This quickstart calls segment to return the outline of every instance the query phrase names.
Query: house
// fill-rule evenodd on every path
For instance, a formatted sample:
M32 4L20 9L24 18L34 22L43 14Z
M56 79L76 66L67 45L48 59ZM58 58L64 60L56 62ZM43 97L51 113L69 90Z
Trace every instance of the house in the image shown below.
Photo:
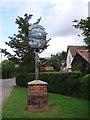
M66 65L67 70L70 72L72 67L71 64L75 56L77 51L81 46L68 46L67 48L67 52Z
M78 50L71 64L72 68L76 68L80 70L83 74L86 73L90 73L90 53L88 49L80 49L82 50Z
M60 72L64 72L62 73L67 72L66 63L66 61L64 60L61 61Z
M80 66L78 67L82 66L83 69L87 69L89 72L90 66L90 53L88 49L84 46L68 46L67 51L67 56L66 63L67 65L66 66L68 71L70 72L72 68L73 67L75 67Z
M42 67L42 72L53 72L54 70L53 66L45 66L47 67Z

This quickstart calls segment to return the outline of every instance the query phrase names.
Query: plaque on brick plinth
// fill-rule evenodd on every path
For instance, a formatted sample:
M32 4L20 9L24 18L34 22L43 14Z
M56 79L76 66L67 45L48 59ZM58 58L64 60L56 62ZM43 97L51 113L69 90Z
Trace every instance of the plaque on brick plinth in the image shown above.
M48 83L44 82L40 80L33 80L35 81L28 82L28 111L31 112L41 111L45 111L49 109L48 102L48 95L47 91Z

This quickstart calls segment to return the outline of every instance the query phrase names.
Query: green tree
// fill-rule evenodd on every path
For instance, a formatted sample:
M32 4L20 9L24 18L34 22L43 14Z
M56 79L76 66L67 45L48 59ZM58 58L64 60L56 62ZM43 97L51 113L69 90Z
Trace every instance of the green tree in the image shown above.
M29 44L29 42L27 38L28 38L28 34L29 26L30 28L31 24L29 24L29 19L31 19L32 15L28 15L26 14L25 13L24 18L18 16L18 18L16 18L16 22L15 22L18 26L18 34L14 34L13 37L9 37L10 39L10 41L9 42L5 42L7 46L8 45L14 52L14 55L9 52L5 49L2 49L2 51L5 55L6 57L7 55L8 60L12 61L16 64L18 69L17 68L17 73L25 73L34 72L34 52L31 48Z
M60 52L62 53L58 53L54 55L51 55L51 57L45 58L40 59L40 67L50 66L54 66L52 67L56 70L54 71L60 71L60 68L62 60L65 60L66 58L66 52L64 51Z
M17 68L16 66L17 70L17 73L27 73L34 72L35 67L34 66L35 61L34 57L35 59L34 55L35 57L34 51L31 47L29 43L28 36L29 31L29 27L33 27L32 26L39 23L41 19L42 18L37 19L36 23L31 24L30 22L29 24L29 21L33 15L30 15L26 14L25 13L24 18L18 16L18 18L16 18L16 22L15 22L18 26L18 34L14 34L13 37L9 37L10 39L10 41L9 42L5 42L7 46L8 45L13 50L15 54L14 55L7 51L7 49L2 49L2 51L5 55L6 57L7 55L8 60L12 61L16 64ZM50 39L48 40L47 40L43 48L42 49L38 49L38 52L41 52L48 47L48 43Z
M14 62L13 62L9 60L4 60L3 62L2 60L0 67L2 64L2 78L9 78L14 76L15 74L15 66Z
M55 55L51 55L51 61L52 65L56 71L60 71L60 68L62 60L65 60L66 56L66 52L64 51L60 52L62 53L58 53Z
M86 44L89 50L90 50L90 17L85 18L87 19L76 20L72 21L74 22L74 25L73 25L76 29L80 29L81 31L81 35L84 36L84 41ZM80 35L79 34L79 36L80 36Z

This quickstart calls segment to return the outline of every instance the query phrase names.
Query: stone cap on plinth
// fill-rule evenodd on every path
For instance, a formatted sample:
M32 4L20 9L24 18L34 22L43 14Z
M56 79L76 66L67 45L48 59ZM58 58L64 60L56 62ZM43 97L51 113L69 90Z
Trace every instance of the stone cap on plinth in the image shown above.
M39 84L37 85L43 84L48 85L48 83L40 80L33 80L35 81L28 82L28 85Z

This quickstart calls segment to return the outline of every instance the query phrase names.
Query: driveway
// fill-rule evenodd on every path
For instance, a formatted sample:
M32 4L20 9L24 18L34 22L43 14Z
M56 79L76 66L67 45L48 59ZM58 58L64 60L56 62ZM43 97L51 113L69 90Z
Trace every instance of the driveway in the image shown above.
M15 83L15 78L5 79L5 80L0 80L0 84L1 86L0 86L1 90L0 90L0 96L2 96L2 99L0 99L0 107L5 100L10 94L12 90L13 87L17 84ZM1 97L0 98L1 98Z

